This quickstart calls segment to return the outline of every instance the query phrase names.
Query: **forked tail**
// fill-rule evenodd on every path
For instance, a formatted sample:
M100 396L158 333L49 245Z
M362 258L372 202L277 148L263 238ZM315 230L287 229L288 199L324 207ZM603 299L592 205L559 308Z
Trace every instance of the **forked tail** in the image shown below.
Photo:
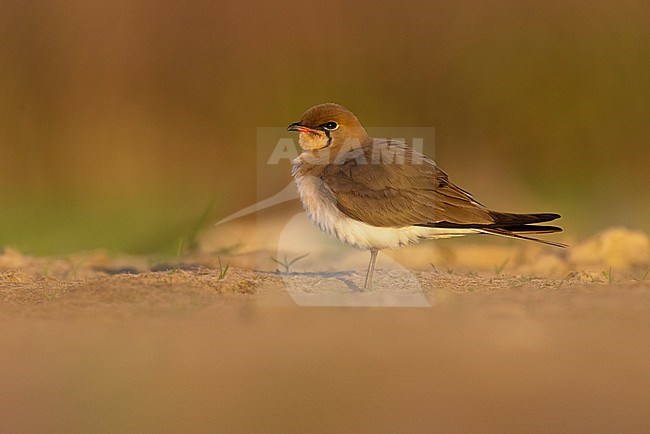
M562 228L555 226L536 225L536 224L551 221L561 217L559 214L551 213L541 213L525 214L507 213L490 211L491 216L495 219L495 223L482 229L483 232L490 234L533 241L549 245L563 248L568 247L566 244L543 240L521 234L540 234L561 232Z

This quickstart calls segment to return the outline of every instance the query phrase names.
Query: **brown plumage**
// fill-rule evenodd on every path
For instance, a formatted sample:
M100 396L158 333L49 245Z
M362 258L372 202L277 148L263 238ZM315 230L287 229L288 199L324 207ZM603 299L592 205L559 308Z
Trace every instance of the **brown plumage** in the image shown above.
M347 244L371 250L371 257L365 288L370 289L377 251L384 248L394 248L423 239L445 238L475 233L482 233L526 239L560 247L565 245L532 238L522 234L548 233L562 231L559 227L534 225L556 219L561 216L552 213L518 214L492 211L474 199L468 192L453 184L446 173L430 159L401 142L370 138L354 114L338 104L327 103L313 107L306 112L300 121L289 126L289 131L300 131L300 142L303 152L294 162L293 172L304 207L312 221L323 230Z

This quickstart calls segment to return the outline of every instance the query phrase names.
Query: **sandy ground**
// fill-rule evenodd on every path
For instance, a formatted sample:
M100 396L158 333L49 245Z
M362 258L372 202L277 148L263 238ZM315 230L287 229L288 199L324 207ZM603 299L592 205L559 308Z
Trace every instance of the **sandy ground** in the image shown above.
M467 271L440 266L422 270L391 266L390 256L380 260L373 294L358 291L364 276L359 268L288 273L232 267L220 280L217 256L203 253L164 265L147 258L113 256L98 251L62 258L32 258L6 248L0 259L0 432L209 432L458 431L543 432L650 432L650 282L641 234L629 233L628 248L611 248L611 231L577 244L591 246L590 264L555 277L524 273L536 259L556 254L538 250L498 271L490 266ZM471 251L488 254L494 246L463 245L453 254L464 257ZM577 253L564 253L553 264L565 266ZM616 263L612 271L593 257ZM236 262L238 254L223 258L224 262Z

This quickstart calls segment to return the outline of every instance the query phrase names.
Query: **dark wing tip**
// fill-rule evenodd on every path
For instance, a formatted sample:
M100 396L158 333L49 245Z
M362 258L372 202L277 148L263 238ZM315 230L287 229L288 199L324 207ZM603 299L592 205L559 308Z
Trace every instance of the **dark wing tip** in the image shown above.
M494 226L499 227L504 227L530 224L541 223L555 220L561 217L558 213L535 213L527 214L509 213L493 211L490 211L490 214L494 220Z

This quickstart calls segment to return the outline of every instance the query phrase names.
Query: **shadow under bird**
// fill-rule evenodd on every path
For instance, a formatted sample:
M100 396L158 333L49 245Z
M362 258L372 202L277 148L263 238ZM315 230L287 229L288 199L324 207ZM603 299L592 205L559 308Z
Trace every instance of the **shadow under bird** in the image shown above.
M567 247L562 243L544 241L527 235L560 232L560 227L536 224L556 220L560 215L553 213L516 214L491 210L474 199L471 194L452 183L445 172L432 160L400 141L371 138L354 114L342 106L331 102L312 107L304 113L301 120L288 126L288 130L299 132L299 144L303 151L293 163L292 173L304 208L314 224L343 243L357 248L369 250L371 255L364 286L367 291L371 289L377 253L384 248L394 249L426 239L450 238L472 234L489 234L529 240L559 247Z

